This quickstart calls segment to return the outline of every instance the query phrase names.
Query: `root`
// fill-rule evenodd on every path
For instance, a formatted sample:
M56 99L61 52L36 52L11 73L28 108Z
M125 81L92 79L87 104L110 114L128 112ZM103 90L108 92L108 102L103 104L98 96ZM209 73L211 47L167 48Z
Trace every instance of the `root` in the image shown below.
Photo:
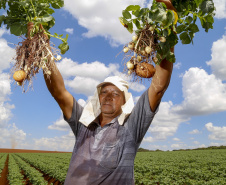
M140 65L144 62L153 65L155 62L155 64L159 63L159 62L156 56L158 47L159 47L158 38L158 34L153 31L149 31L150 25L146 25L139 33L137 36L138 36L138 40L134 42L135 46L135 47L129 50L127 54L126 52L123 59L124 63L124 68L123 72L130 76L132 76L133 80L133 81L142 83L144 77L139 76L136 71L136 67L133 69L132 70L127 68L126 63L129 61L133 63L135 65L133 66ZM148 45L151 49L151 52L149 52L145 51L145 49ZM124 48L128 46L126 44ZM133 42L133 41L129 43L127 44L129 44ZM144 69L144 73L146 72ZM146 74L142 75L145 76L145 75ZM139 60L138 58L139 56Z
M22 42L18 43L16 47L16 56L14 59L16 62L12 68L11 71L11 75L13 75L15 71L22 70L26 73L26 75L25 79L21 82L17 84L23 86L23 92L25 92L25 88L27 88L27 91L26 89L27 92L31 86L32 88L33 80L34 78L41 68L42 69L45 75L46 73L47 77L50 77L51 73L55 71L56 69L55 70L54 60L59 52L58 50L53 47L50 46L50 44L48 36L43 32L39 32L32 37L25 38L24 37Z

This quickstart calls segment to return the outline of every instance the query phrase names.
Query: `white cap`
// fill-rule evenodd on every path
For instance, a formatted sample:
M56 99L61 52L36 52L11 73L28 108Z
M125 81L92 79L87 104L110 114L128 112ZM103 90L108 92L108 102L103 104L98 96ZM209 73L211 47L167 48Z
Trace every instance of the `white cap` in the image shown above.
M103 85L108 84L110 83L114 85L122 91L124 92L126 103L121 107L122 109L122 113L119 117L118 120L120 125L123 125L123 123L126 117L131 113L134 106L133 97L132 99L132 94L128 92L128 90L129 86L127 82L121 78L117 76L113 76L105 79L104 82L103 82L98 85L93 97L90 100L84 108L83 112L79 121L85 125L86 126L88 126L101 112L100 108L99 95L100 90Z

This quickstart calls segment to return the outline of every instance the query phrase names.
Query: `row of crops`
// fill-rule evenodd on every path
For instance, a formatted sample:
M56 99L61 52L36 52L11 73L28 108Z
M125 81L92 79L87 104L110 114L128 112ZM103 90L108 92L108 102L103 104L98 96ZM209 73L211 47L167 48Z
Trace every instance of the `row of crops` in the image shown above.
M140 184L149 185L156 184L167 185L171 184L176 185L226 185L226 149L219 149L217 150L198 150L184 151L162 152L142 152L138 153L136 157L134 171L135 169L135 178L136 184Z
M226 185L226 149L216 150L203 150L163 152L138 152L135 161L134 172L135 170L135 184L138 185L155 185L153 184L167 185L171 184L176 185ZM6 154L0 153L0 173L4 166L8 155L8 175L7 177L10 185L19 185L26 184L25 179L29 179L29 183L36 185L52 184L47 179L43 179L45 174L63 184L66 177L67 170L70 162L71 154L69 153L26 153Z
M28 180L29 184L36 185L53 185L49 181L44 178L46 175L51 178L53 178L61 184L63 184L63 183L65 179L71 156L71 154L62 154L58 153L54 154L50 153L15 153L13 154L9 154L8 163L8 174L7 178L9 183L9 185L22 185L27 184L26 180L27 182ZM3 167L4 169L5 162L8 154L4 154L4 160L3 157L1 158L1 153L0 156L0 163L1 165L1 160L2 158L4 162Z

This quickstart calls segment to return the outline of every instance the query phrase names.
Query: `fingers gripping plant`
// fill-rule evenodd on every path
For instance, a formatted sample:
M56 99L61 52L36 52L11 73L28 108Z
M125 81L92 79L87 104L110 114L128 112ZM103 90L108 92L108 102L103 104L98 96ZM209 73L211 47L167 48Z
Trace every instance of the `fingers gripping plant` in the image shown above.
M64 0L4 0L0 2L0 9L6 9L6 15L0 15L0 25L6 25L6 28L10 30L10 32L16 36L21 36L23 39L16 47L15 63L11 71L14 79L18 85L25 86L28 82L28 87L32 85L32 78L38 73L40 69L43 69L44 74L46 74L48 78L54 70L54 61L62 59L58 53L64 54L70 48L67 42L68 36L67 34L65 38L61 35L56 34L52 35L47 31L55 25L55 20L52 14L54 13L54 9L60 9L64 4ZM61 40L63 42L58 46L59 50L50 45L50 37L54 37Z
M207 33L210 28L213 28L214 16L214 12L215 8L212 0L153 0L152 6L149 8L142 8L138 5L131 5L122 11L122 15L119 19L122 24L131 34L135 32L135 34L132 38L132 41L124 46L123 51L125 54L125 70L129 75L133 75L136 81L142 78L150 78L154 75L155 71L154 63L158 65L164 59L174 63L176 59L172 48L177 44L179 39L181 40L182 44L188 44L193 43L193 39L196 32L200 32L196 22L198 18L200 20L202 28L204 28Z

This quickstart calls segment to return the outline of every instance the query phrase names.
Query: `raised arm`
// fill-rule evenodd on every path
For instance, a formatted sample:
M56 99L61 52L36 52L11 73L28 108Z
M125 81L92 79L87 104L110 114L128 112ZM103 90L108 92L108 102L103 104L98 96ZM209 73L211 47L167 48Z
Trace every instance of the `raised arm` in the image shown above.
M58 69L55 63L54 64L54 73L52 70L52 73L48 79L44 73L44 76L47 87L51 94L57 102L66 118L68 119L71 117L73 105L73 96L66 90L65 86L64 81L61 74Z
M167 89L170 82L172 72L173 68L173 63L170 62L165 59L163 59L163 61L159 64L161 65L156 65L156 71L154 76L153 77L148 93L150 106L152 111L155 111L160 102L162 97ZM161 2L165 3L168 9L175 10L171 2L171 0L157 0L157 2ZM174 52L174 48L172 48L171 51Z
M167 89L170 82L170 80L173 68L173 63L168 61L165 59L159 64L161 65L156 65L156 70L155 75L154 75L150 86L148 92L150 106L152 111L155 111L161 100L164 94Z

